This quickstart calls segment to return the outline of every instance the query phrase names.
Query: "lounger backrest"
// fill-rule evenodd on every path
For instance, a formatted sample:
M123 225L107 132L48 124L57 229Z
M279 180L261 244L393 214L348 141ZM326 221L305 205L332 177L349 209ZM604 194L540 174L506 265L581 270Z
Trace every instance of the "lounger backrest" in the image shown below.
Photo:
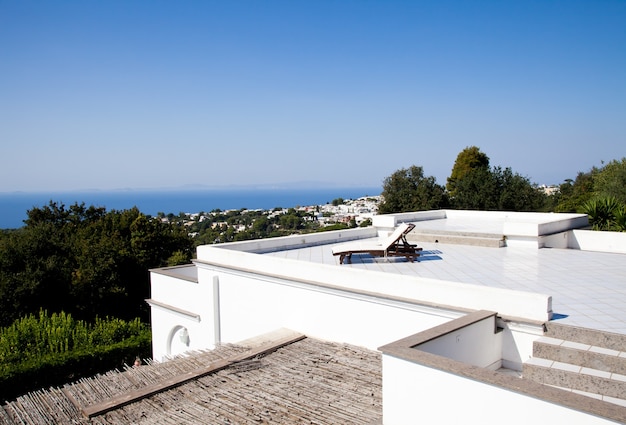
M404 235L415 227L413 224L407 223L401 223L396 229L393 233L381 242L381 246L386 250L389 248Z

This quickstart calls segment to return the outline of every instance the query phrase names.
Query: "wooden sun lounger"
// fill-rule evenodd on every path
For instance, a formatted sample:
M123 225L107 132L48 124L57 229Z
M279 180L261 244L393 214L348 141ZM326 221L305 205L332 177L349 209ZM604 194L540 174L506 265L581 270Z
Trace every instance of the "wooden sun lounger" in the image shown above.
M342 265L346 259L350 264L352 254L356 254L367 253L373 256L382 257L399 256L403 256L412 263L420 255L421 247L417 247L417 245L408 243L406 236L416 225L409 223L403 223L388 237L379 242L356 241L343 244L333 247L333 255L338 256Z

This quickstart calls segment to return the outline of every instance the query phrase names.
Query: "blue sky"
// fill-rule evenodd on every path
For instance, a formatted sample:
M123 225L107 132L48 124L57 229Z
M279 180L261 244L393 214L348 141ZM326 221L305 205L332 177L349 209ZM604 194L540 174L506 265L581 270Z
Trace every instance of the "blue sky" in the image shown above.
M58 1L0 0L0 192L165 187L194 184L215 186L273 184L311 180L331 185L377 186L397 169L417 164L444 185L459 151L475 144L497 165L509 168L539 184L559 183L606 161L626 157L626 1L446 1L131 1Z

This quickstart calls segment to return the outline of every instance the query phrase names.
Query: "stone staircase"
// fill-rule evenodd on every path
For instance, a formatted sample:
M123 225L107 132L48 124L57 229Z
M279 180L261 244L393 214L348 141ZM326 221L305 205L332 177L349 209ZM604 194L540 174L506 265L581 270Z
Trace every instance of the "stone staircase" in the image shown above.
M593 330L549 323L544 337L534 342L533 357L523 364L523 378L626 407L626 335L602 332Z
M407 241L433 243L456 244L498 248L506 246L504 235L485 233L466 232L424 229L416 228L407 235Z

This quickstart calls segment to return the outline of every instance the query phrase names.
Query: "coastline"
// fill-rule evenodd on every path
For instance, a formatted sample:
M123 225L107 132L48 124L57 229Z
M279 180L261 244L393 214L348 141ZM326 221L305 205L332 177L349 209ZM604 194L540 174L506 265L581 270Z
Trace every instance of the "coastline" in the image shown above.
M153 190L149 189L102 191L26 192L0 193L0 229L15 229L23 226L23 222L27 217L27 210L44 207L51 201L63 204L67 207L76 203L88 206L104 207L108 210L122 210L136 207L146 215L155 216L160 212L170 214L208 212L217 209L223 210L242 209L258 209L269 210L280 207L285 208L329 204L336 198L355 199L365 196L377 196L382 192L382 188L370 187L318 187L288 188L263 186L263 189L252 187L209 189L175 189Z

